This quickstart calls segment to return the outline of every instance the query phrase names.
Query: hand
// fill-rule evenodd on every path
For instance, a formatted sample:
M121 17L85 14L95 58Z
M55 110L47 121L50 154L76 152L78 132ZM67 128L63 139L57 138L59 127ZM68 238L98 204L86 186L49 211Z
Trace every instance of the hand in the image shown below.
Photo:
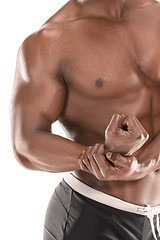
M105 155L104 157L104 149L105 145L96 143L98 144L87 147L86 150L81 153L78 159L79 164L82 171L88 172L94 175L97 179L102 181L111 180L111 181L116 180L126 181L135 180L142 178L144 174L144 170L142 166L138 163L138 161L135 156L134 158L133 156L128 157L124 157L117 153L115 153L111 156L107 162ZM108 154L106 155L111 154L113 153L107 153Z
M119 168L120 166L121 161L123 161L124 165L124 168L128 168L128 170L129 176L128 176L125 174L124 178L127 177L126 181L127 180L131 181L132 180L136 180L144 178L144 177L153 172L157 169L157 162L154 158L153 160L152 158L146 161L146 158L144 159L138 155L136 156L132 156L124 157L117 153L108 152L106 155L106 156L110 163L112 163L115 167Z
M143 146L144 143L148 140L149 136L147 132L143 127L139 121L135 116L129 116L125 117L122 113L122 115L118 114L114 114L110 122L105 131L105 147L106 151L116 152L122 155L131 155Z

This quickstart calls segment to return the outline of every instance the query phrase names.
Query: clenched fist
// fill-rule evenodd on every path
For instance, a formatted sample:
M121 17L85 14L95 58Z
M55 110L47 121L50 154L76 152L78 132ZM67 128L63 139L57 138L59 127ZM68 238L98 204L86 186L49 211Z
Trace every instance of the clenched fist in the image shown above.
M122 114L114 114L110 122L105 131L105 153L109 151L118 153L124 156L129 156L131 155L143 146L144 143L148 140L149 136L147 132L143 127L139 121L135 116L126 116L126 117Z

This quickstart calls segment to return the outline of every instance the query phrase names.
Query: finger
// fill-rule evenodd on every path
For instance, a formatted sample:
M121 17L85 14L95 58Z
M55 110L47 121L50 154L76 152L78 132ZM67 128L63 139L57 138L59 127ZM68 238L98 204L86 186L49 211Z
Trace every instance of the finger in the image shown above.
M88 152L87 157L89 164L89 168L91 172L93 170L92 166L91 161L93 161L93 155L96 151L100 144L98 143L96 144L93 146L92 145L92 149L91 147L89 151Z
M124 169L124 170L126 169L127 171L130 167L131 169L132 163L132 162L130 158L124 157L117 153L114 153L108 152L106 155L109 160L113 163L115 167Z
M93 156L97 151L99 147L101 144L98 143L94 145L88 154L88 158L91 166L91 170L96 177L96 178L101 179L102 179L103 176L102 176L97 164L94 159Z
M98 151L97 150L101 144L100 143L96 143L96 144L92 146L92 147L88 153L88 157L89 159L92 158L94 153Z
M137 116L133 116L134 119L137 125L137 129L139 129L139 133L137 133L137 136L139 140L138 148L139 148L146 142L148 138L147 139L148 134L149 133L145 132L145 130L139 121L136 117ZM136 145L134 150L133 148L133 153L135 150L136 148L137 150Z
M97 178L100 180L103 179L104 176L102 174L95 160L93 158L91 161L92 172L96 177Z
M85 152L82 160L83 164L85 164L86 168L87 167L91 172L92 170L88 156L91 150L92 146L91 146L87 147L87 148Z
M79 161L79 160L83 161L84 156L85 152L85 150L81 153L80 154L77 160Z
M85 152L85 150L79 155L78 159L77 159L80 166L80 169L84 171L88 171L87 167L84 165L83 160Z
M134 118L132 117L134 116L127 116L122 122L122 126L126 126L125 125L127 126L127 131L130 132L137 132L137 128L138 130L138 134L140 131L140 130Z
M106 176L106 172L107 172L110 166L108 162L106 160L104 156L104 145L99 145L99 146L96 151L93 155L94 161L95 162L97 166L99 171L104 178Z
M137 124L137 125L141 131L144 136L144 137L148 139L149 138L149 134L148 133L145 129L141 123L137 118L135 115L133 117L135 121Z
M83 157L86 150L85 150L81 152L77 160L81 159Z
M92 155L96 150L99 145L99 143L96 144L92 146L89 146L86 150L84 154L83 161L82 159L83 162L90 171L92 171L92 166L91 168L90 160L92 157Z
M78 159L78 162L81 170L87 172L91 172L89 170L83 162L82 159Z
M120 115L124 118L125 118L125 115L123 114Z
M112 117L110 122L107 127L105 131L109 131L107 130L112 131L113 131L118 128L121 127L121 124L124 118L124 116L119 114L114 114Z
M113 161L112 163L107 156L108 155L106 154L110 154L108 156L112 157L110 156L112 156L112 152L107 152L109 153L106 152L104 155L105 159L110 165L114 167Z
M92 166L94 170L97 174L97 175L101 174L99 175L103 175L103 171L102 173L100 166L98 164L97 158L101 158L99 157L104 155L104 149L105 145L101 144L100 143L94 152L93 151L91 162Z

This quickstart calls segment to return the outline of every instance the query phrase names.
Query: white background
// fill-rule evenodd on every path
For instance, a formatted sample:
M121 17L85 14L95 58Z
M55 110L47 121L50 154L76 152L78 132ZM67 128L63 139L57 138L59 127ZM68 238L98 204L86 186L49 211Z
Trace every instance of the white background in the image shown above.
M43 1L37 0L29 0L25 1L21 0L4 0L0 8L0 114L1 112L0 119L0 170L0 240L42 240L43 234L43 226L46 209L50 198L56 186L59 182L64 174L57 174L38 172L33 172L25 169L18 164L13 155L11 146L10 135L9 105L13 83L16 59L18 48L24 39L30 34L35 31L51 16L62 6L68 1L66 0L47 0ZM64 132L56 122L53 127L53 131L61 136L65 136Z
M43 226L46 209L50 198L56 186L60 181L64 174L57 174L38 172L27 170L20 166L18 162L16 161L12 152L10 136L9 106L13 83L16 59L17 52L20 45L25 38L40 27L45 21L67 2L67 0L47 0L43 1L37 0L29 0L25 1L21 0L4 0L0 8L0 89L0 141L0 240L42 240L43 236ZM64 132L56 122L53 127L53 131L60 135L65 136Z

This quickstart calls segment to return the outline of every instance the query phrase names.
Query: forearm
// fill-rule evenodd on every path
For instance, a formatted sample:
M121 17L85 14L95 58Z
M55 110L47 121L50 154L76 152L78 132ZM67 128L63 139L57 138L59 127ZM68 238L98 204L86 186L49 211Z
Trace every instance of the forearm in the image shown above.
M80 167L77 160L80 154L87 147L70 140L54 134L47 132L40 132L36 134L32 137L33 138L28 139L27 145L28 147L23 150L23 154L29 161L34 167L36 168L32 170L37 170L51 172L63 172L79 170L81 168Z
M158 169L160 169L160 132L158 132L158 133L153 139L141 152L136 155L137 158L140 163L144 164L144 166L148 168L149 173Z

